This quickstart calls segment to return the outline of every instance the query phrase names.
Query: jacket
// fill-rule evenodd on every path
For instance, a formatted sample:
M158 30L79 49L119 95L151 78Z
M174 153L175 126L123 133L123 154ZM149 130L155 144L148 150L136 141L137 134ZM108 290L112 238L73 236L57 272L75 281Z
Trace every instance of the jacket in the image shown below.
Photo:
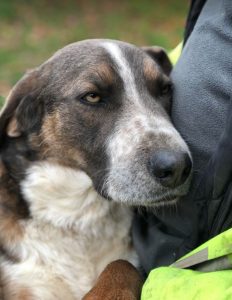
M172 113L173 122L189 145L193 157L194 165L193 181L189 192L184 199L180 199L176 209L170 208L160 209L155 213L144 210L143 214L135 212L132 230L134 244L140 259L140 263L144 273L148 274L151 269L161 266L167 266L206 241L231 227L232 221L232 105L231 97L232 93L232 81L231 76L232 64L231 55L232 25L231 21L232 15L232 8L229 0L220 1L216 0L200 1L193 1L187 22L183 52L172 73L172 78L175 86Z

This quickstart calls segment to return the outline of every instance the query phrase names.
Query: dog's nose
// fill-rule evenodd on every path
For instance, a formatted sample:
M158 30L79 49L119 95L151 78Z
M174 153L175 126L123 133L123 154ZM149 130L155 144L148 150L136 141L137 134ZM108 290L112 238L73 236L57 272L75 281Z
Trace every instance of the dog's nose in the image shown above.
M148 169L152 176L154 176L164 187L174 188L180 185L185 182L189 175L191 171L192 167L192 162L190 157L188 153L167 151L168 150L162 150L164 151L159 151L153 154L150 158L148 164Z

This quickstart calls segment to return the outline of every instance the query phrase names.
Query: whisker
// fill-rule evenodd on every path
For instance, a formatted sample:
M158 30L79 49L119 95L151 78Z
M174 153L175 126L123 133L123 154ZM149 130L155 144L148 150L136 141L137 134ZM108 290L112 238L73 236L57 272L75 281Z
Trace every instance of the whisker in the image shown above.
M102 170L95 171L95 175L98 175L107 171L111 171L113 169L111 167L107 167L109 168L100 169ZM125 167L114 167L113 170L115 171L122 170L127 170L127 168Z

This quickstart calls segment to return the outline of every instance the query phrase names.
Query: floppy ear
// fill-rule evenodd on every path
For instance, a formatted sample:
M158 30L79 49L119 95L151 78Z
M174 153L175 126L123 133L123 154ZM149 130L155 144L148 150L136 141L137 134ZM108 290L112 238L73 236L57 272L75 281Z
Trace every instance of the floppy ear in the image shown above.
M15 86L11 91L1 112L0 117L0 141L5 136L12 137L12 138L21 136L21 135L29 130L34 128L37 124L38 120L41 116L42 110L41 104L38 100L38 96L40 89L40 82L37 70L33 70L26 74Z
M156 61L157 64L161 67L165 74L169 76L170 73L172 69L172 65L168 57L166 52L163 48L156 46L152 46L150 47L142 47L142 51L143 49L152 59Z

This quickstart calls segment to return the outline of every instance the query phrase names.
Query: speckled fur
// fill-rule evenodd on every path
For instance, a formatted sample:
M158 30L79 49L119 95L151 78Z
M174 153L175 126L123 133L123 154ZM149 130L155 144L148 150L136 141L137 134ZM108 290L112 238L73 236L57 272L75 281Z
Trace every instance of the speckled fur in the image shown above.
M139 48L123 42L106 40L90 40L68 45L39 67L25 75L13 89L0 116L0 152L1 156L0 175L0 230L0 245L4 253L1 257L0 266L5 300L80 300L96 282L98 276L109 262L118 259L125 259L136 265L137 259L131 243L130 232L132 215L128 205L149 206L159 200L165 201L167 195L179 196L187 191L188 181L176 189L162 188L158 181L148 172L147 163L150 155L158 149L176 149L188 152L188 148L172 125L167 110L171 97L171 92L163 93L163 86L170 86L170 80L163 70L156 55L162 52L162 59L166 60L165 70L169 70L166 56L161 49L155 49L154 59ZM96 92L100 94L103 101L98 105L83 104L82 94Z

